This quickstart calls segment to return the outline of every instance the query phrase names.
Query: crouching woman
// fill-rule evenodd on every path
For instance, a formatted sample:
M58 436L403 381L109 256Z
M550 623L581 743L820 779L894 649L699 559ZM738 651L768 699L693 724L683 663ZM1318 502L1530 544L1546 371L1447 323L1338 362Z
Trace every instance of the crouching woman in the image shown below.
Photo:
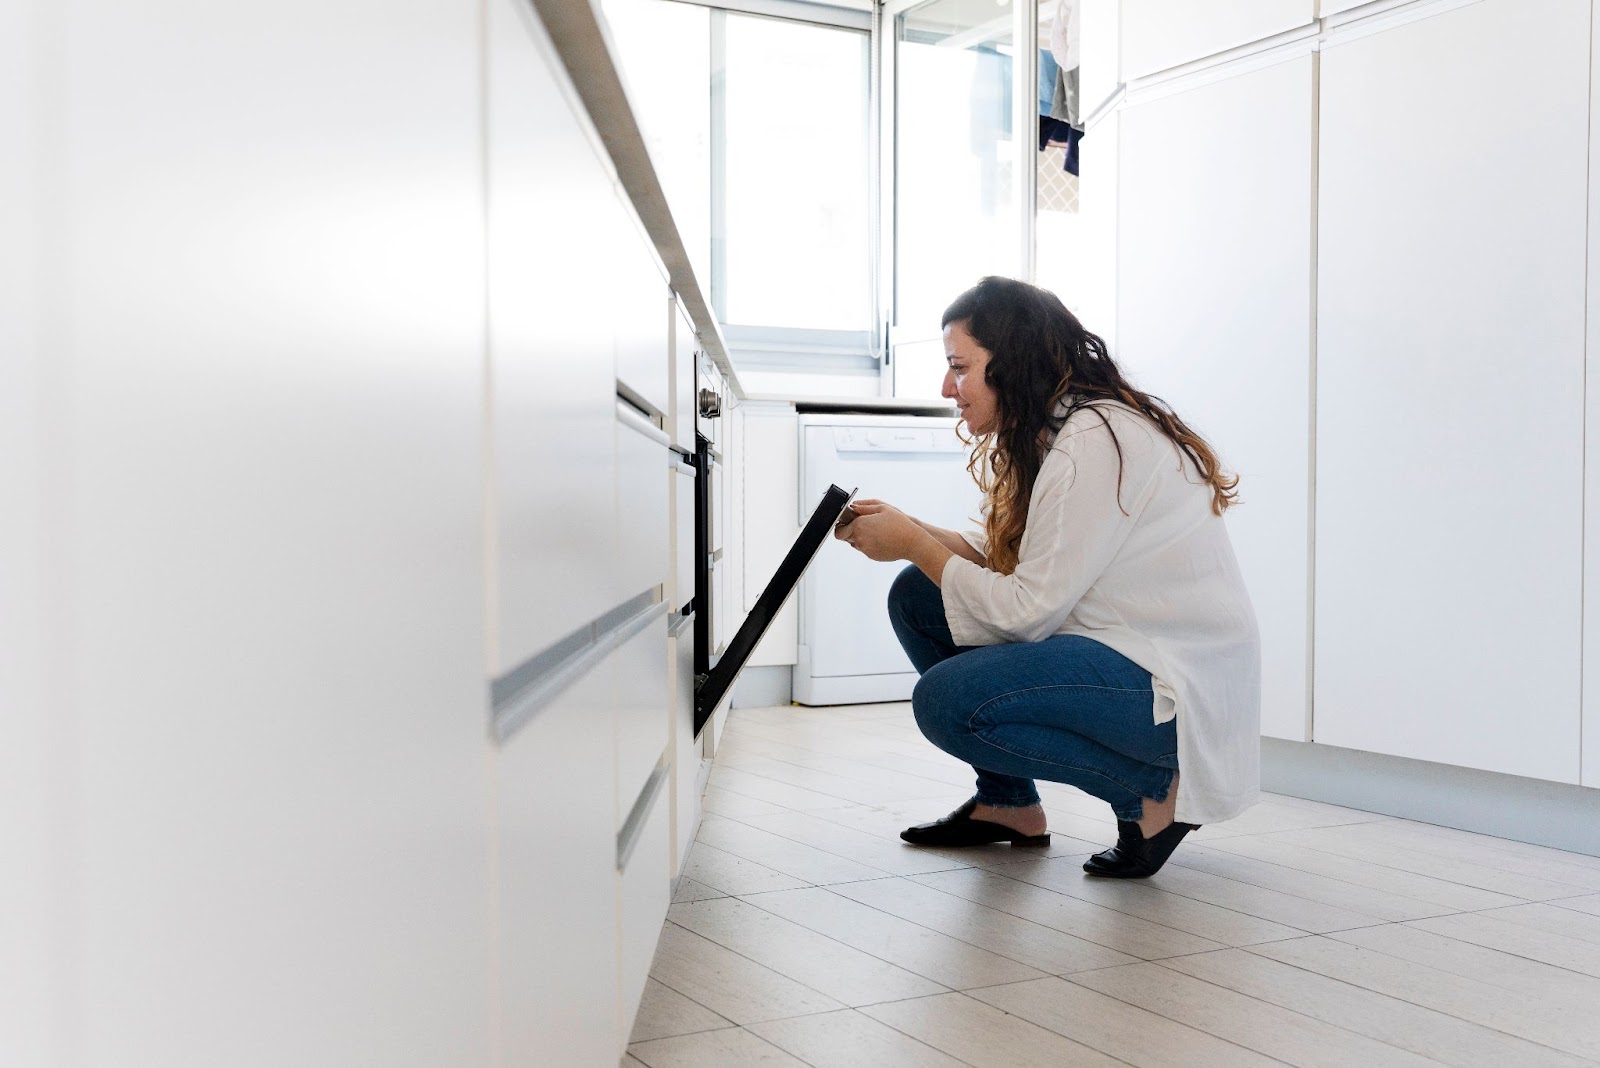
M912 844L946 847L1005 841L1022 846L1049 844L1049 835L1035 780L1070 784L1110 804L1118 824L1117 843L1083 864L1090 875L1135 878L1153 875L1197 825L1230 819L1259 796L1259 640L1255 618L1222 517L1238 486L1208 444L1159 399L1132 387L1107 352L1054 295L1025 283L991 276L960 296L942 316L948 368L942 395L954 401L974 446L970 469L984 495L982 532L956 533L913 519L880 500L859 501L835 534L874 560L911 562L893 584L888 605L892 625L920 676L912 701L917 723L930 742L975 768L976 794L949 815L901 833Z

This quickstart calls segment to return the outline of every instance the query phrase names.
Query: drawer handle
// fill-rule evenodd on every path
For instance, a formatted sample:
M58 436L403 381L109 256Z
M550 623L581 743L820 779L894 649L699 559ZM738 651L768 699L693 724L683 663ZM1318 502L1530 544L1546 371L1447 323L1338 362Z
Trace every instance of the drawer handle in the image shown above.
M661 445L670 446L671 438L665 431L659 428L630 404L619 398L616 402L617 417L619 422Z

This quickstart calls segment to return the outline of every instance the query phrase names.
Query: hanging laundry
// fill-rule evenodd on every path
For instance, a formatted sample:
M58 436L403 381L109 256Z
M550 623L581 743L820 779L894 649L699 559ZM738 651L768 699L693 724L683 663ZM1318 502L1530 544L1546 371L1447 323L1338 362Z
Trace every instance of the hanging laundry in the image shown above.
M1056 88L1056 83L1060 68L1049 49L1041 49L1039 53L1038 72L1039 94L1038 114L1045 115L1050 113Z
M1076 176L1080 175L1079 152L1079 145L1085 134L1082 129L1047 115L1040 115L1039 120L1038 145L1041 152L1051 145L1064 146L1066 150L1063 168L1066 172Z
M1080 66L1081 8L1083 0L1058 0L1049 33L1050 50L1055 61L1062 70L1071 70Z

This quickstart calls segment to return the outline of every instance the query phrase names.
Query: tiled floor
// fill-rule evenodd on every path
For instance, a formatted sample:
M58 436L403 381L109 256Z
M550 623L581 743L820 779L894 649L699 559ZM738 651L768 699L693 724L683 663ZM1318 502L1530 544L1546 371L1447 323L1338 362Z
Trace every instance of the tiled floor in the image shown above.
M1073 789L1041 783L1054 837L1048 851L1012 852L1009 846L942 852L910 848L896 837L903 826L943 814L970 795L971 773L924 742L904 705L740 710L729 721L706 796L704 822L665 926L627 1062L659 1068L774 1065L851 1066L1051 1066L1449 1065L1514 1067L1600 1063L1600 859L1274 795L1239 818L1192 834L1161 873L1143 883L1090 880L1079 870L1082 859L1116 837L1109 808Z

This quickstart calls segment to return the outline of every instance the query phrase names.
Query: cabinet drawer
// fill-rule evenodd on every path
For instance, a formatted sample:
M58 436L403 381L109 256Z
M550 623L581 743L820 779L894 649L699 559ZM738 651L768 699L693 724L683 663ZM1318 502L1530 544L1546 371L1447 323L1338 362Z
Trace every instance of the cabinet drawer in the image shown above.
M625 819L645 786L667 746L669 734L667 659L667 617L663 611L615 652L599 669L612 679L616 738L616 795L618 820Z
M657 784L639 824L618 848L627 850L620 876L620 941L621 949L619 1033L624 1047L631 1032L667 912L671 897L668 789L665 774Z
M689 845L695 835L700 817L700 797L697 789L701 763L701 747L694 735L694 631L692 624L685 626L669 644L669 656L674 663L672 720L674 736L674 757L672 765L672 839L673 877L678 876Z
M621 255L616 264L613 312L615 332L615 369L618 382L635 394L656 414L666 415L669 405L670 336L674 307L667 284L636 226L628 226L629 239L621 242Z
M618 1042L616 1011L618 926L615 820L612 811L611 685L603 665L572 686L503 745L496 758L496 821L499 839L497 939L500 972L502 1039L508 1064L602 1064Z
M620 400L617 405L616 446L616 530L615 585L626 599L665 583L668 567L668 542L670 531L668 507L668 436Z

